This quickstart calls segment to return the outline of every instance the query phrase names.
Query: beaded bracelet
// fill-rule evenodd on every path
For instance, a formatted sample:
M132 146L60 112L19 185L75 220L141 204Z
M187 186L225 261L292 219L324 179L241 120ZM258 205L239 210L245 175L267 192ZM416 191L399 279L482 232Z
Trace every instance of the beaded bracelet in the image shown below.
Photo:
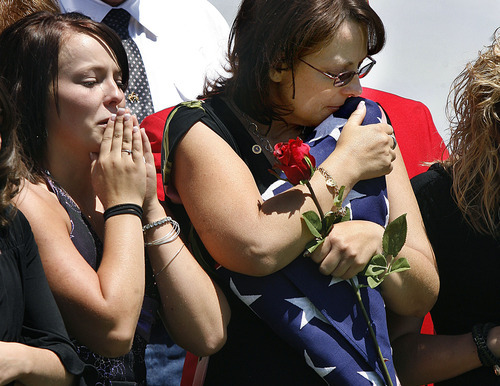
M490 330L497 325L491 323L483 324L477 324L473 326L472 333L473 339L475 343L477 348L478 356L483 366L490 367L494 367L495 374L499 375L498 370L500 366L500 359L495 356L487 346L487 337Z
M156 246L169 243L173 241L179 236L180 232L180 227L178 223L174 220L171 218L167 221L172 225L172 229L165 235L156 240L154 240L150 242L145 242L146 247L147 246Z
M135 215L142 220L143 211L142 207L136 204L130 203L126 203L122 204L119 204L106 209L103 214L105 221L113 216L125 214L130 214Z
M168 216L161 219L145 225L142 228L143 232L145 232L148 230L153 228L164 224L172 221L172 218Z

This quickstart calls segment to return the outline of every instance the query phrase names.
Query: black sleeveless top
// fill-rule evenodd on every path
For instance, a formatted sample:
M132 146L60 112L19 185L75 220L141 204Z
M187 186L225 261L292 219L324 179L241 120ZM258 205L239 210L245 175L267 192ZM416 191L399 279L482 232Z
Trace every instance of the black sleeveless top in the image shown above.
M146 263L146 293L143 305L131 352L123 356L115 358L108 358L91 351L88 347L73 339L79 356L84 362L93 366L97 369L99 375L98 384L107 385L117 384L122 385L146 385L145 351L151 327L155 317L159 302L156 288L152 280L152 275L150 265ZM103 255L103 244L78 206L65 190L56 183L48 174L46 182L68 214L71 222L71 231L70 236L74 245L90 266L97 272Z

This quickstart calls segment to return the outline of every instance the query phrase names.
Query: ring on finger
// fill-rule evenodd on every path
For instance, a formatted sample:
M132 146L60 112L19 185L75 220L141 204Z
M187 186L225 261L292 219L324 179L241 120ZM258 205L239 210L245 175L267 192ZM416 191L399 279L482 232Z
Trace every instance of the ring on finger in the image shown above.
M393 140L392 150L394 150L396 148L397 144L396 137L395 139L394 131L391 135L390 133L390 136Z
M127 153L129 155L133 154L132 153L132 150L124 149L123 149L120 151Z

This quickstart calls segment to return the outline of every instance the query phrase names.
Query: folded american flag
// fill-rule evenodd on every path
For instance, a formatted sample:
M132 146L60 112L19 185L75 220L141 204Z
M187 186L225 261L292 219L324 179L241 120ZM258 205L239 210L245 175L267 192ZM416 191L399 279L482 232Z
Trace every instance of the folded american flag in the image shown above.
M252 277L233 272L221 267L217 271L238 297L272 328L274 332L303 355L304 359L329 385L384 385L384 377L377 359L376 349L350 283L343 280L320 274L318 267L311 259L300 256L286 267L275 273L264 277ZM344 201L344 206L350 207L351 219L369 220L386 227L388 219L388 206L385 177L362 181L355 185ZM310 152L315 158L318 165L333 151L345 120L355 109L361 98L350 98L340 111L328 118L315 129L307 141L311 148ZM392 355L386 324L385 305L378 289L361 288L362 300L369 315L393 383L396 384ZM381 122L380 108L373 102L366 100L367 113L364 124ZM277 180L263 195L264 200L293 186L285 181ZM355 277L356 283L367 284L363 276Z

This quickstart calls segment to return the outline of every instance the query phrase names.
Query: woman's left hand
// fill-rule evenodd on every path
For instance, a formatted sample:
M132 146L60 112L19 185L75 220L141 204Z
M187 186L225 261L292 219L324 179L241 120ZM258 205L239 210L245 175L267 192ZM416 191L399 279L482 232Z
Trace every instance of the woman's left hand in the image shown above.
M4 385L9 383L15 380L21 373L20 364L21 364L19 360L16 360L16 351L17 343L5 342L0 341L0 385Z
M319 270L323 274L345 279L351 278L363 270L366 265L374 255L382 252L382 239L384 228L377 224L369 221L355 220L338 223L336 224L325 240L311 255L312 260L319 264Z
M16 385L71 385L74 377L66 371L58 356L53 352L47 349L43 349L15 342L8 342L0 341L0 385L7 385L14 381Z
M157 191L157 173L154 158L149 139L144 129L140 129L142 138L142 142L144 157L146 168L146 193L143 208L145 217L145 221L154 221L159 219L158 216L163 217L165 213L163 208L159 202Z

